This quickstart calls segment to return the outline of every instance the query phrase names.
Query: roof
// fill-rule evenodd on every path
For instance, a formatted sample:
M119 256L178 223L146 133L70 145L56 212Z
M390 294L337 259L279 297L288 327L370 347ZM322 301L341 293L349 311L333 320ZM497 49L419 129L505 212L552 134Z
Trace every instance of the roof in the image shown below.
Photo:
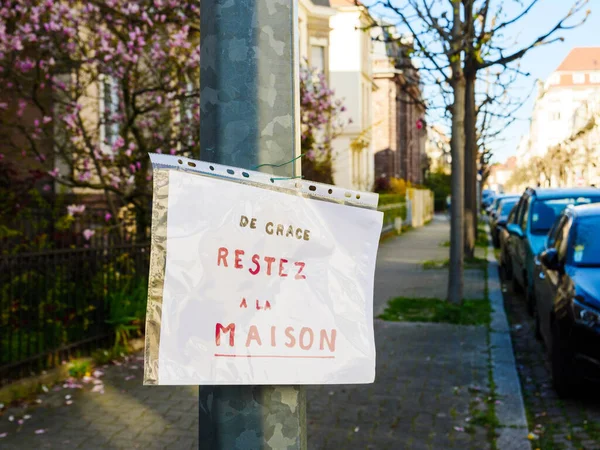
M530 189L531 192L535 193L536 197L540 199L549 199L570 197L585 196L595 196L600 197L600 189L596 188L586 187L580 188L540 188Z
M355 0L329 0L330 5L333 7L340 7L357 6ZM362 6L362 4L359 0L358 4Z
M575 206L572 209L578 217L595 216L600 216L600 203L594 203L592 204Z
M589 71L600 70L600 47L577 47L572 49L556 70L557 71Z
M332 5L330 5L330 0L312 0L312 3L315 5L320 6L324 6L328 7Z
M518 199L522 196L518 194L501 194L495 197L495 198L499 200L517 199Z

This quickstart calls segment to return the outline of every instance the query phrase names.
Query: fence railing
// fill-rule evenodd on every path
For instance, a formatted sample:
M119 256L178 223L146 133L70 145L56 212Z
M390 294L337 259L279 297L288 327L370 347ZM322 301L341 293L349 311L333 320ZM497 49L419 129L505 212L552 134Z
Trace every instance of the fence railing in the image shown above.
M51 209L33 209L27 210L26 214L14 217L3 218L3 222L0 228L0 253L9 254L55 249L104 246L133 242L135 238L133 220L119 219L118 225L113 225L106 220L106 209L100 208L86 207L83 213L68 216L65 209L59 213ZM84 233L85 229L93 231L87 237Z
M383 205L378 207L378 210L384 213L383 225L381 235L389 233L393 231L399 231L398 228L402 226L402 222L406 219L406 203L395 203Z
M10 255L0 255L0 386L13 379L32 374L57 365L73 356L88 354L97 348L112 344L118 326L143 318L145 312L147 279L149 260L149 244L52 250L39 252Z

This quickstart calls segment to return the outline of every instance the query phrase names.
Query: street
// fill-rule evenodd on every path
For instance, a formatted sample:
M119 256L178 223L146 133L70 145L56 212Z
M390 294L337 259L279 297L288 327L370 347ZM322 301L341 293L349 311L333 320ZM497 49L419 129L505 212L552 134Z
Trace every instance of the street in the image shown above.
M591 385L584 386L575 398L564 400L558 398L552 386L550 371L543 343L534 337L534 319L527 313L524 295L513 293L509 283L503 283L505 306L511 326L511 334L525 401L527 407L530 430L535 434L533 447L543 450L556 450L579 449L592 450L600 448L600 399L597 386Z

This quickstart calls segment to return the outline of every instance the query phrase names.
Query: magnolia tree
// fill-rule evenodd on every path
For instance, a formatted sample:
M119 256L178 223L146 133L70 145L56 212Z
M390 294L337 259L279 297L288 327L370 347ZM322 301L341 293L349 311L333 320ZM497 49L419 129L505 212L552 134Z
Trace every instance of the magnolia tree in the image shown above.
M101 194L106 210L103 216L107 226L115 225L126 207L135 213L138 239L147 239L151 202L151 175L148 152L188 155L199 153L199 95L198 88L200 51L198 39L200 2L196 0L90 0L83 2L64 0L6 0L0 7L0 161L5 155L44 165L52 183L80 192ZM70 214L75 215L84 210L80 205L71 205Z
M333 184L333 167L332 140L339 135L346 124L352 123L352 119L344 120L340 115L346 110L341 100L334 98L334 91L328 87L325 74L315 69L302 66L300 72L301 122L302 133L301 138L301 148L303 157L302 166L302 173L304 178L309 180L326 183Z

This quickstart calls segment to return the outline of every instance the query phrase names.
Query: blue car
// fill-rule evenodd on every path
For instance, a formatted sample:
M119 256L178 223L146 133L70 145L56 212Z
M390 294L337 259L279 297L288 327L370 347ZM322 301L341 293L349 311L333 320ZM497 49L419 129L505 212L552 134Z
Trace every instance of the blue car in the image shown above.
M547 235L557 218L567 206L573 206L600 202L600 190L595 188L558 188L552 189L528 188L521 197L514 213L506 226L509 235L502 249L502 258L506 278L512 280L513 289L517 292L525 292L529 312L533 314L535 306L533 291L533 273L537 255L545 248Z
M561 214L548 236L546 250L540 254L534 281L534 293L536 301L536 335L542 338L547 347L554 386L559 395L566 396L583 379L600 380L600 237L598 233L600 229L600 204L568 208Z

